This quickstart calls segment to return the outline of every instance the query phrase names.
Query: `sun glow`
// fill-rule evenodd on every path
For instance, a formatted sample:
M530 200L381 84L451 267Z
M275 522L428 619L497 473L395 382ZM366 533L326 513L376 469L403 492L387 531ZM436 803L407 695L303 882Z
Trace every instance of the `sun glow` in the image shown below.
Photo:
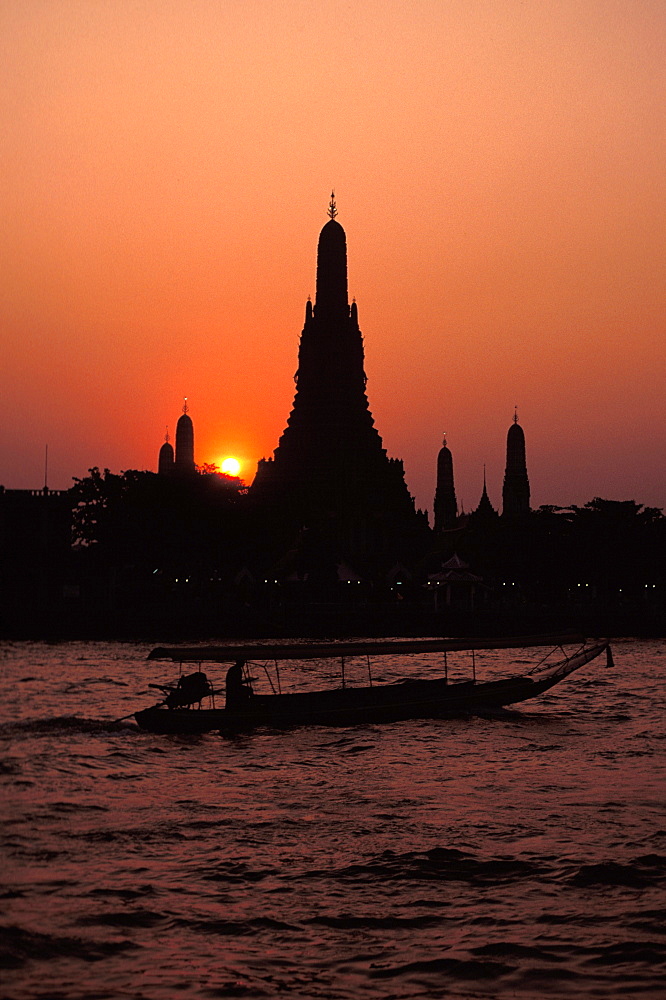
M221 462L220 467L222 472L233 477L237 477L240 471L241 465L238 459L231 457L226 457Z

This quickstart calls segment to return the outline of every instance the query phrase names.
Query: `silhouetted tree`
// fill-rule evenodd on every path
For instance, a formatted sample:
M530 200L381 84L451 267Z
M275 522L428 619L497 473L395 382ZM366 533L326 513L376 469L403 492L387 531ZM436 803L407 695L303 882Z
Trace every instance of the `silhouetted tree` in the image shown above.
M194 478L164 477L153 473L130 470L117 474L94 467L88 477L77 479L72 489L74 540L76 546L94 551L98 562L116 565L150 566L153 571L193 572L218 566L226 561L239 540L240 506L245 490L242 480L216 473L205 473Z
M568 595L585 593L587 599L597 598L612 602L642 595L663 581L666 564L666 519L660 509L646 507L634 501L614 501L596 498L581 507L543 506L518 522L502 519L482 521L470 517L465 532L456 540L456 549L498 594L505 581L516 586L523 600L542 603L561 600Z

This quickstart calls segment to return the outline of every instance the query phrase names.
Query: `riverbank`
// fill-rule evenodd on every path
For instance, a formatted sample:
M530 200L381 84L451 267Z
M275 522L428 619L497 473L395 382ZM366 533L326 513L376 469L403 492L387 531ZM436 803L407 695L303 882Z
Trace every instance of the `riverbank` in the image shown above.
M526 606L475 611L449 608L437 611L404 603L340 604L285 604L259 608L240 605L218 609L196 606L110 609L98 606L44 609L31 613L4 615L0 621L0 638L7 640L107 640L160 642L201 641L212 637L230 639L324 638L402 636L495 636L499 637L574 633L588 636L658 638L666 636L666 612L659 607L585 606L570 604L534 607Z

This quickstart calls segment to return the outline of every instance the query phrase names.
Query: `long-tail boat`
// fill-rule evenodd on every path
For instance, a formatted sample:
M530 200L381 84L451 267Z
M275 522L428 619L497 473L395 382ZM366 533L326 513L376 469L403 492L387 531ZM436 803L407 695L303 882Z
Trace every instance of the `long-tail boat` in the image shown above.
M303 725L349 725L476 714L516 704L540 695L604 652L612 663L609 640L587 643L578 636L547 636L505 639L409 639L295 643L158 647L149 654L149 659L168 659L182 664L197 663L198 671L182 675L177 683L153 686L161 688L164 700L133 715L140 729L166 734L212 732L230 733L262 726L279 728ZM548 664L546 656L527 673L483 681L476 679L476 651L536 647L560 649L563 658ZM300 661L336 659L341 666L339 686L323 690L282 692L279 665L285 661ZM373 684L371 661L373 657L441 653L440 676L432 678L408 677L398 682ZM215 695L221 696L201 668L202 663L230 664L225 677L225 707L215 707ZM448 653L469 651L472 657L472 679L449 680ZM366 657L369 683L351 686L345 669L351 657ZM255 693L250 669L262 665L270 681L271 693ZM563 644L575 644L575 650L567 655ZM274 663L275 682L269 674L267 664Z

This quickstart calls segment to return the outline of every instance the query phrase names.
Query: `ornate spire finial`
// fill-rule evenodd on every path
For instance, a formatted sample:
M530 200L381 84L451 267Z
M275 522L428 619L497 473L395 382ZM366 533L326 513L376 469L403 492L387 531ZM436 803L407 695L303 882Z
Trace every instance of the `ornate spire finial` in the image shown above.
M515 406L514 409L514 414L513 421L514 423L518 423L517 408L517 406Z
M446 447L447 445L447 433L445 430L443 433L443 446Z
M335 195L334 190L332 190L331 195L331 200L329 204L328 211L328 215L330 219L335 219L338 213L336 208Z
M187 414L189 408L188 407L187 401L188 397L184 397L184 401L182 410L183 414Z
M166 427L165 439L165 443L169 443L170 438L168 428L168 424Z

